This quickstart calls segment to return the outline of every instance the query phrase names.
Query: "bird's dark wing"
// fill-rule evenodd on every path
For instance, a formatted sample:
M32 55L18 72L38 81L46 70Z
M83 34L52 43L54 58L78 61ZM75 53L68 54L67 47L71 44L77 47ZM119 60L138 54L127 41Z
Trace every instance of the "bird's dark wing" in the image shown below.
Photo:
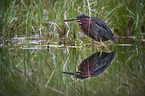
M102 20L95 17L93 17L93 19L94 23L98 25L104 29L108 31L112 31L110 29Z
M98 34L106 38L115 42L116 42L116 40L112 32L108 26L101 20L95 17L93 17L93 21L97 31L98 31Z

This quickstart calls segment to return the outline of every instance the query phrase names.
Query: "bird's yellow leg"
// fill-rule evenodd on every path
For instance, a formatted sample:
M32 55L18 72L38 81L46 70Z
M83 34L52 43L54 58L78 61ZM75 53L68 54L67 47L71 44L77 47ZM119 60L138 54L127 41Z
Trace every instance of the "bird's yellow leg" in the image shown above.
M87 43L83 44L85 45L87 45L93 42L99 44L100 46L100 48L103 44L102 40L100 38L100 42L95 41L91 41ZM81 45L82 45L82 44L78 44Z
M102 44L102 40L100 38L100 56L102 53L102 47L101 49Z
M100 40L100 48L103 44L101 38Z
M101 39L100 38L100 42L94 41L90 41L89 43L93 42L94 42L100 45L100 48L103 44L103 43ZM88 44L88 43L87 43L87 44Z

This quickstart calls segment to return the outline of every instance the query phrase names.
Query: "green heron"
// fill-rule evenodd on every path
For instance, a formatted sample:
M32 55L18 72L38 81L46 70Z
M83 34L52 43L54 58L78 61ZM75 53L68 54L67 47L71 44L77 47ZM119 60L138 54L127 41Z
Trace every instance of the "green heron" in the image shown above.
M101 20L95 17L91 17L84 15L80 15L75 18L64 20L62 21L64 22L71 21L75 20L79 23L80 27L84 33L86 35L90 37L96 41L102 42L101 43L101 45L103 41L105 41L109 40L113 41L117 43L116 38L115 39L114 35L108 26Z
M77 72L73 73L69 72L62 72L62 73L75 76L76 78L81 79L85 79L89 77L93 77L97 76L103 72L105 71L105 70L110 64L114 57L116 53L116 51L114 51L110 53L102 52L103 53L97 52L87 58L83 61L82 62L79 67Z

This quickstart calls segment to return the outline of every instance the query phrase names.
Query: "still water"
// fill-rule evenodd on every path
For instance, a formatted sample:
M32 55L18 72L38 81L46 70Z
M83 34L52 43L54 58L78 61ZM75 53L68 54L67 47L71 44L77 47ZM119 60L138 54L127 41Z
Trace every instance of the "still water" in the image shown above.
M88 46L78 46L60 45L53 43L45 45L40 43L44 41L36 40L27 40L23 38L18 39L14 39L9 41L7 40L1 40L0 49L0 87L0 95L9 95L9 96L13 95L26 96L24 95L31 96L58 96L58 95L62 96L66 95L67 96L98 96L96 95L103 96L119 96L141 96L145 95L145 42L143 41L130 40L125 43L122 43L122 39L118 40L118 45L110 42L104 44L101 51L97 43L93 43Z

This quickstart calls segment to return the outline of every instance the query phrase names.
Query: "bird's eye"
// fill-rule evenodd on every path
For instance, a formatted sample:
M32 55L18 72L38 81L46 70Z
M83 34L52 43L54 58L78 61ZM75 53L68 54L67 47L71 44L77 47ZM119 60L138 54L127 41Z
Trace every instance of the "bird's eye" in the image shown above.
M75 19L80 19L80 17L79 17Z
M79 17L75 19L80 19L80 17Z

